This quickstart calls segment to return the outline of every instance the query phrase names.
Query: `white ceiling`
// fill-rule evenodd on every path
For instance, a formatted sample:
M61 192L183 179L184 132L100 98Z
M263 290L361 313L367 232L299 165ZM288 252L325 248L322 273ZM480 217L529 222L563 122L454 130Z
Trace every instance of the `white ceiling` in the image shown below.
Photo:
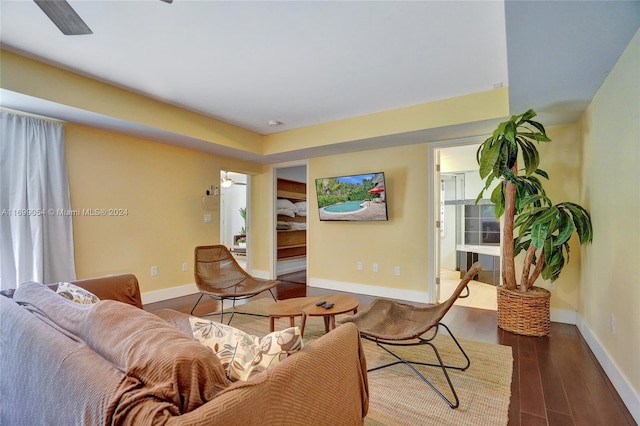
M576 120L640 25L640 1L545 2L541 1L448 1L379 2L367 1L231 2L175 0L171 5L158 0L128 1L68 1L94 32L86 36L64 36L31 0L0 0L0 40L3 48L264 134L487 90L498 85L508 85L512 112L532 107L543 113L554 114L559 121ZM51 115L57 108L37 108L38 101L3 90L0 106ZM83 112L59 109L58 118L72 121ZM283 126L269 127L268 120L282 121ZM92 117L97 121L109 122L109 117ZM127 124L112 122L114 128ZM225 153L240 158L242 153ZM198 141L191 141L192 147L198 148ZM137 129L143 133L154 129Z

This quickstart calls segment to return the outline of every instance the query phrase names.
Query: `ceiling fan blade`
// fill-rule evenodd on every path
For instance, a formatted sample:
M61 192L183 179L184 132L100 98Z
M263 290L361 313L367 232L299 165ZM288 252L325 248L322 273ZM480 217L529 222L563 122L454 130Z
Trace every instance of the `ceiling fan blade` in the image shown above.
M49 18L61 31L64 35L79 35L92 34L92 31L69 4L66 0L33 0Z

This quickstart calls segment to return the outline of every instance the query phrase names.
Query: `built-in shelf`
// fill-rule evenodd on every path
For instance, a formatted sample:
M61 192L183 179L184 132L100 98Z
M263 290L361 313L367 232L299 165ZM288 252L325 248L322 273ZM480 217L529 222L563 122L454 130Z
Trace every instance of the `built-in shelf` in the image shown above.
M286 260L306 257L306 229L287 229L287 230L277 230L277 260ZM306 201L306 183L293 181L285 179L277 179L277 197L281 199L287 199L294 203L302 201ZM276 220L284 222L306 223L306 217L297 215L294 217L278 215Z
M280 246L277 248L282 249L289 249L301 247L306 247L306 244L300 244L296 245Z
M305 201L306 199L306 193L304 194L297 193L289 191L284 191L278 190L277 193L277 197L280 198L285 198L291 200L292 202L301 201Z

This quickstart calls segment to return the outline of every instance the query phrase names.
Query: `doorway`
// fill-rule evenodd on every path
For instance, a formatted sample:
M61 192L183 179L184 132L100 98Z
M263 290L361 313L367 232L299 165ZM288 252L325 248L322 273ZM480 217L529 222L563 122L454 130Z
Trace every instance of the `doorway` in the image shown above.
M479 176L476 160L476 152L480 143L475 138L456 145L443 145L436 148L435 157L439 159L440 170L434 177L439 183L440 190L438 194L440 228L437 236L439 265L437 265L439 276L438 301L447 300L471 264L479 260L483 266L483 272L469 284L469 296L458 300L455 304L486 309L497 309L496 286L500 280L500 224L493 214L493 206L488 199L482 199L476 204L476 198L484 186ZM484 194L488 198L491 190Z
M275 246L274 255L274 266L275 276L280 280L289 284L294 284L306 286L307 280L307 187L307 163L302 163L274 166L275 206L274 241Z
M221 170L220 175L220 243L226 245L234 255L240 266L246 269L247 259L247 226L246 222L247 208L247 186L249 178L245 174Z

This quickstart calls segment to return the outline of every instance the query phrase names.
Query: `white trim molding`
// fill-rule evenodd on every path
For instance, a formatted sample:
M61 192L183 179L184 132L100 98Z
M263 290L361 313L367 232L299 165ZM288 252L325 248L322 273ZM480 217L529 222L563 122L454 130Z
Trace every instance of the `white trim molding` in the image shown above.
M631 385L624 374L620 370L607 351L578 314L577 317L577 326L584 339L603 369L629 411L637 423L640 423L640 397Z
M297 272L307 269L307 258L298 258L296 259L291 259L279 260L277 263L277 271L276 277L281 275L290 273Z
M328 280L316 278L309 278L309 286L331 290L362 294L419 303L428 303L428 292L405 290L395 288ZM141 296L143 305L199 293L197 286L193 283L169 288L142 293ZM551 308L551 321L570 324L577 324L577 314L575 311ZM270 279L270 272L262 270L253 270L252 275L257 278ZM301 269L290 268L290 273Z
M563 323L567 324L576 325L577 323L577 312L573 310L550 308L550 320L553 322Z
M414 302L419 303L425 303L428 299L428 292L420 291L405 290L394 288L337 281L317 278L309 278L307 286L331 290L362 294L373 296Z
M254 269L251 271L251 275L254 277L264 279L271 279L271 276L270 271L258 270Z
M199 291L195 283L193 283L169 288L142 293L141 297L143 305L162 301L174 298L181 297L198 293Z
M143 305L159 302L179 297L187 296L200 293L195 283L179 286L166 289L142 293L141 297ZM223 301L223 309L231 308L233 304L232 300L227 299ZM248 299L236 300L235 306L241 305L247 303Z

